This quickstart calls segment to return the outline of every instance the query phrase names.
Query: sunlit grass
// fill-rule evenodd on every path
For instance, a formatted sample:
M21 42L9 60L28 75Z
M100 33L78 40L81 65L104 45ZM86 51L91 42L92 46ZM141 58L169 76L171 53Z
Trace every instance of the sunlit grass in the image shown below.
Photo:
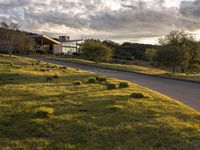
M132 83L128 83L129 86L125 88L119 88L112 90L107 90L106 83L109 82L119 85L121 81L107 77L108 82L100 82L88 84L88 79L98 76L92 73L71 68L64 69L58 65L44 72L39 70L42 68L46 70L50 66L56 65L40 62L38 66L36 61L18 57L10 58L4 55L0 57L0 149L53 149L89 149L93 150L104 149L176 149L187 149L198 150L200 146L200 113L178 102L158 93ZM135 92L144 94L145 98L137 99L131 98L130 95ZM42 109L42 111L47 112L47 117L42 117L38 116L38 111ZM46 81L47 77L52 77L53 81ZM78 81L82 83L79 85L73 85ZM60 78L53 78L56 74ZM14 64L11 67L10 63ZM48 113L51 113L49 118Z

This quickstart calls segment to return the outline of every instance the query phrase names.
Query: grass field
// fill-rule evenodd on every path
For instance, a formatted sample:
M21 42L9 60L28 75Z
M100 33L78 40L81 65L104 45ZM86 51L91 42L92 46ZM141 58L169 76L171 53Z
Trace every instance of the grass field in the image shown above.
M145 74L152 75L161 76L170 78L181 79L185 80L194 81L200 83L200 73L191 74L179 73L172 73L166 70L162 69L160 69L148 66L138 65L129 65L121 64L103 63L98 63L98 64L92 61L84 60L83 59L67 58L59 57L49 56L46 58L50 58L58 60L83 64L100 67L111 69L115 69L119 70L132 72ZM44 55L43 57L45 57Z
M40 150L46 149L51 150L79 149L98 150L131 150L135 149L140 150L151 150L156 149L163 150L167 150L171 149L176 150L196 150L200 149L200 113L176 101L158 93L129 82L129 87L120 89L111 90L107 90L105 82L90 84L86 83L89 78L97 76L96 74L76 69L62 67L57 65L49 64L28 59L17 57L10 58L4 55L0 55L0 150L21 150L25 149ZM145 98L136 99L129 96L134 92L138 92L144 94ZM109 77L107 80L118 85L120 81ZM74 85L74 81L80 81L81 85Z

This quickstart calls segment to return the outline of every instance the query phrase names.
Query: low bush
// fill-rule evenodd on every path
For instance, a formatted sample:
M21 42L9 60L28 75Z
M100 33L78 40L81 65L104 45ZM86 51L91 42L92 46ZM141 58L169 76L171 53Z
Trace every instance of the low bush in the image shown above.
M15 65L12 63L10 63L11 68L13 66Z
M58 79L60 77L58 75L54 75L53 77L54 79Z
M139 99L140 98L144 98L144 95L142 93L138 93L134 92L135 93L131 93L130 97L133 98Z
M98 82L99 80L99 76L97 76L95 77Z
M129 87L129 86L128 82L120 82L119 84L119 88L125 88Z
M81 69L77 68L75 69L78 71Z
M65 66L63 66L62 69L67 69L67 67Z
M46 118L53 116L54 110L53 108L43 107L41 107L37 109L37 117Z
M47 70L43 69L40 69L40 71L45 72Z
M89 78L88 81L89 84L93 84L96 83L96 78Z
M37 60L36 65L39 65L40 63L40 61L38 61Z
M117 89L117 85L114 83L110 83L106 84L106 86L108 90L112 90Z
M99 77L98 81L101 82L106 82L107 80L107 78L103 77Z
M48 82L53 81L53 78L51 77L47 77L46 80Z
M74 81L74 85L81 85L83 83L80 81Z

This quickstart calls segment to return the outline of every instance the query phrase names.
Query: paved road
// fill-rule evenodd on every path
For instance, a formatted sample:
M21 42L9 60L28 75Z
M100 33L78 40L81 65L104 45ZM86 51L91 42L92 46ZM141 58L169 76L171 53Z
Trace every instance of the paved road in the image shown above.
M69 67L80 68L80 69L94 72L105 75L114 77L119 79L126 80L136 83L142 86L146 87L164 94L185 104L199 111L200 111L200 84L196 83L182 81L169 79L164 78L154 77L146 75L136 74L138 73L132 73L121 71L117 71L108 69L104 69L92 66L83 65L79 64L66 62L60 61L50 60L42 58L35 58L35 59L48 62L51 63L68 66Z

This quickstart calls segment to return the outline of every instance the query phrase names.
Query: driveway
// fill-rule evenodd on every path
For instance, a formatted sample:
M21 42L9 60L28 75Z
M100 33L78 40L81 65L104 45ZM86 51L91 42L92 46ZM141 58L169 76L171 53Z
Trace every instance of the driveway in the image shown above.
M108 69L104 69L97 67L79 64L68 62L52 60L47 59L43 58L34 58L34 59L47 62L66 66L75 68L79 68L83 70L91 71L96 73L105 75L132 82L159 92L164 94L185 104L199 111L200 111L200 84L185 81L181 81L172 79L168 79L164 78L156 77L134 73L131 73L123 71L117 71Z

